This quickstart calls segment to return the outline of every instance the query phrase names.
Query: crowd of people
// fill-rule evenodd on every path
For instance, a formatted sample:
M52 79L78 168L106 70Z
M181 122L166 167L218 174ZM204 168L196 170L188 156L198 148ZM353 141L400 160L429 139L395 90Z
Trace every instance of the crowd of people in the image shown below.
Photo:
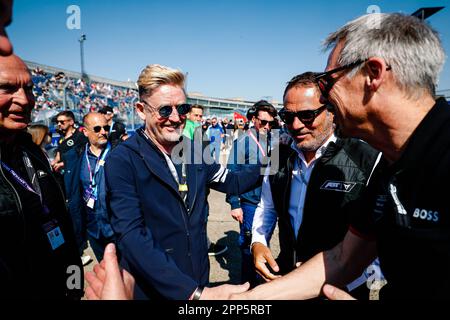
M90 299L175 299L179 300L230 299L368 299L366 268L372 263L379 264L387 282L380 292L381 299L448 299L450 286L450 206L442 194L450 177L450 109L446 100L435 96L435 87L446 57L439 36L430 26L417 18L400 14L379 14L379 20L368 14L351 21L330 35L324 43L331 50L325 72L304 72L289 80L283 94L283 108L278 112L269 101L257 101L247 113L249 128L213 117L210 124L203 120L203 106L187 104L184 74L179 70L156 64L147 65L139 74L136 112L144 124L130 137L106 104L85 111L81 129L76 128L73 112L59 112L55 120L62 135L53 161L44 155L49 132L44 126L29 126L31 113L35 105L32 76L21 59L12 53L12 48L2 29L0 40L0 257L1 297L63 299L79 299L83 294L84 277L81 256L88 242L101 263L85 276L89 285L85 295ZM240 223L239 245L242 253L242 285L209 286L209 271L207 225L209 211L208 196L210 188L226 193L232 217ZM269 245L276 223L279 228L280 255L274 259ZM0 23L10 23L11 1L1 0ZM230 149L226 165L220 162L223 149L228 145ZM91 92L109 90L91 85ZM58 90L56 75L51 90Z
M116 116L126 122L130 122L130 114L138 97L137 90L123 87L114 86L110 84L106 83L91 81L87 79L74 78L67 76L64 72L50 73L38 67L37 67L31 70L33 85L33 93L36 98L35 106L32 115L32 119L41 118L38 115L43 112L51 110L56 112L67 109L71 109L78 114L83 115L89 112L97 111L106 105L112 107L115 111Z

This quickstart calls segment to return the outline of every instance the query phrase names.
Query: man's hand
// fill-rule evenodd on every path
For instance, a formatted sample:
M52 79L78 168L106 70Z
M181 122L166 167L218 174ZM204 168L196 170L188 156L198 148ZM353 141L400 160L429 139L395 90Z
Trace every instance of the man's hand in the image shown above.
M55 172L60 172L60 170L64 167L64 163L62 162L56 162L52 164L52 167Z
M241 208L238 208L231 210L231 214L232 218L241 223L243 223L243 212Z
M245 292L250 288L250 284L248 282L241 285L232 285L226 284L216 287L211 288L205 287L199 300L226 300L230 299L232 295L241 293Z
M276 262L271 253L270 249L261 243L255 242L252 246L252 251L254 262L255 267L257 272L262 276L265 281L270 281L275 279L281 277L280 275L276 275L271 273L266 265L267 262L274 272L278 272L279 268Z
M132 300L133 296L135 281L133 277L125 270L120 270L116 254L116 250L114 244L108 244L105 249L104 258L100 264L94 267L94 272L86 272L86 279L89 285L86 289L86 297L90 300Z
M328 299L333 300L357 300L354 298L346 292L334 286L327 284L325 284L323 288L323 292Z

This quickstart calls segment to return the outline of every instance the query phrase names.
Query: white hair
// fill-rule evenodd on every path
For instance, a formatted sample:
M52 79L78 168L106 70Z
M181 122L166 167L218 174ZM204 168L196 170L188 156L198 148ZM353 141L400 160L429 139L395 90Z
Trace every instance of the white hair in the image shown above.
M415 17L401 14L393 14L380 13L364 15L348 23L337 31L329 35L325 41L324 46L326 50L335 46L338 42L343 41L343 48L337 61L341 66L376 56L384 59L391 68L398 85L408 94L420 93L425 90L434 96L439 74L443 67L446 57L438 33L427 24ZM353 77L361 67L360 65L346 76Z

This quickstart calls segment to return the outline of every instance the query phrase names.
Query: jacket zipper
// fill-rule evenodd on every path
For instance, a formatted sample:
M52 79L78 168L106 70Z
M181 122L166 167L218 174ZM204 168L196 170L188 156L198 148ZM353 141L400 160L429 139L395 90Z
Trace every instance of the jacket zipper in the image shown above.
M295 236L295 232L293 229L294 226L291 226L291 231L292 243L294 244L293 249L292 257L293 261L293 267L295 268L297 256L296 252L296 248L297 240ZM288 186L291 186L292 180L292 173L293 167L291 164L291 158L288 158ZM284 211L287 212L289 221L290 221L289 212L289 206L285 204L290 202L287 197L287 192L288 188L286 188L284 192L284 197L283 204L286 206ZM293 155L297 156L296 154Z
M35 155L34 156L33 152L29 152L29 153L36 161L40 162L46 170L48 175L52 177L52 179L58 187L58 189L59 191L66 208L67 209L66 199L60 185L54 176L53 172L47 168L48 164L45 163Z
M26 233L27 235L26 228L25 218L24 216L23 209L19 195L17 191L9 180L4 173L2 166L0 166L0 171L3 177L13 191L16 199L16 205L18 209L19 215L21 218L23 225L23 234L22 243L24 244L26 241ZM1 147L0 150L0 161L2 157Z

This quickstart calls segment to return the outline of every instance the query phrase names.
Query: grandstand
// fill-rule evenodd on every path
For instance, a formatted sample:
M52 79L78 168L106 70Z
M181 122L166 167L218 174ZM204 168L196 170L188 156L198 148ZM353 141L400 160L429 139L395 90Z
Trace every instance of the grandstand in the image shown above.
M96 110L106 104L112 106L120 119L126 124L129 130L133 130L142 124L134 109L134 105L138 98L136 84L132 82L122 82L87 74L82 80L81 73L62 69L32 62L26 61L27 66L31 71L34 84L34 93L36 97L36 106L31 117L34 122L42 122L50 126L52 117L62 110L69 110L73 111L79 122L84 114ZM205 118L215 116L219 118L232 118L235 111L245 115L249 107L255 102L233 99L207 97L197 93L188 94L188 103L201 105L205 107ZM279 109L283 106L274 102L275 108Z
M446 99L449 103L450 105L450 89L447 89L443 90L439 90L437 91L437 95L440 96L445 97Z

